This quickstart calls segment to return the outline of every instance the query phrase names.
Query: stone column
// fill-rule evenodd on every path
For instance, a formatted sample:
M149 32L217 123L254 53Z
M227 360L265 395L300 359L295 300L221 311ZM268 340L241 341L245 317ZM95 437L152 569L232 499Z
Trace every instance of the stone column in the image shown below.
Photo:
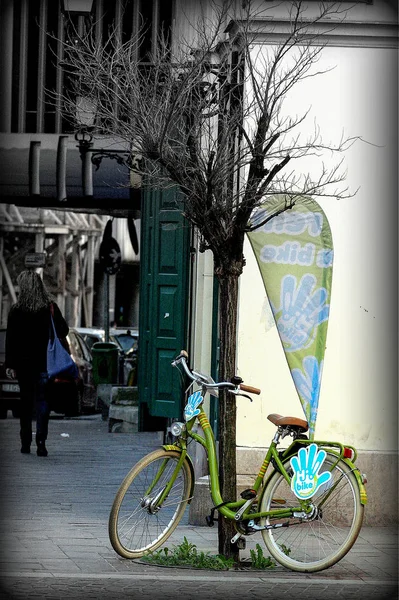
M13 0L0 0L0 131L4 133L11 133L12 100L12 84L13 30Z

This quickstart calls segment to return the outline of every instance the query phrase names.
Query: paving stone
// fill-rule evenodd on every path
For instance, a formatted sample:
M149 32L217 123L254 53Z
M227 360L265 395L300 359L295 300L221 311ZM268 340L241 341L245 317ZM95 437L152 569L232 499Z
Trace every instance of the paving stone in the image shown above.
M341 562L327 570L313 575L294 573L280 566L268 572L245 570L216 573L186 569L162 568L123 559L114 552L108 539L108 517L116 491L126 474L139 458L160 445L159 434L112 434L99 414L89 417L65 420L55 419L50 422L49 457L40 460L35 454L24 456L19 451L19 422L13 418L0 422L0 448L2 455L2 470L0 535L1 543L0 561L1 585L0 600L32 598L102 600L127 598L150 599L200 598L241 600L245 594L253 600L257 598L279 600L330 600L335 599L390 600L397 599L397 532L391 528L364 528L352 550ZM185 536L201 550L217 553L217 528L189 526L186 518L167 542L168 546L179 544ZM248 538L247 556L256 543L262 543L261 535ZM60 437L62 432L68 432L69 438Z

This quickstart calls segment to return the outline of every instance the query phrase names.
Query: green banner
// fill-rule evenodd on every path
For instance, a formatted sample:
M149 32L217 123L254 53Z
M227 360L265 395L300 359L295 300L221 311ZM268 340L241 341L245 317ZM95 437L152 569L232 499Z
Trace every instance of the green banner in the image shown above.
M257 228L248 235L252 247L255 254L293 380L309 425L310 439L314 438L330 307L333 260L333 245L330 227L326 216L320 206L312 198L304 197L300 198L292 209L285 210L286 202L283 195L269 200L253 213L250 225ZM268 221L271 215L276 215Z

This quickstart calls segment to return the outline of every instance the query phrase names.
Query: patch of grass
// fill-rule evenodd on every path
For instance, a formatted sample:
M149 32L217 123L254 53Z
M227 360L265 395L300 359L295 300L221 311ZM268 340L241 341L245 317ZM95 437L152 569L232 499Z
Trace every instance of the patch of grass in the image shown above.
M252 549L250 550L251 562L251 569L263 569L274 568L277 564L269 557L264 556L262 547L258 544L256 544L256 550Z
M286 544L281 544L280 547L283 553L287 556L289 556L291 552L291 549L286 546L284 545Z
M232 568L234 565L234 560L225 557L221 555L211 555L202 551L198 551L196 545L191 543L184 537L183 541L180 545L174 546L170 549L166 547L156 551L150 552L141 559L150 564L166 566L186 566L200 569L225 570Z

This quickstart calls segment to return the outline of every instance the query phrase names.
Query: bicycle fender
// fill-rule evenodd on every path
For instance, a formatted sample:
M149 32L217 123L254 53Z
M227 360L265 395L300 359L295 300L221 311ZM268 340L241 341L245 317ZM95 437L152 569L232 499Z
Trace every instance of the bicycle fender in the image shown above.
M368 500L366 489L364 484L363 477L358 467L349 459L343 458L342 461L348 466L355 476L358 485L360 497L360 503L364 506L367 504Z
M185 457L187 461L190 469L191 475L191 480L190 499L188 500L188 504L190 504L194 493L195 477L194 466L191 457L187 453ZM182 453L182 448L179 447L175 445L162 445L162 448L166 451L174 451L180 454Z
M344 462L355 476L358 485L360 498L360 503L364 506L368 503L368 498L365 486L363 481L363 477L358 467L348 458L341 458L342 462ZM334 455L338 458L341 457L339 453L333 450L329 449L328 452Z
M353 471L354 474L356 478L359 488L360 497L360 501L363 506L367 504L368 500L366 489L364 484L362 475L357 467L355 467Z

